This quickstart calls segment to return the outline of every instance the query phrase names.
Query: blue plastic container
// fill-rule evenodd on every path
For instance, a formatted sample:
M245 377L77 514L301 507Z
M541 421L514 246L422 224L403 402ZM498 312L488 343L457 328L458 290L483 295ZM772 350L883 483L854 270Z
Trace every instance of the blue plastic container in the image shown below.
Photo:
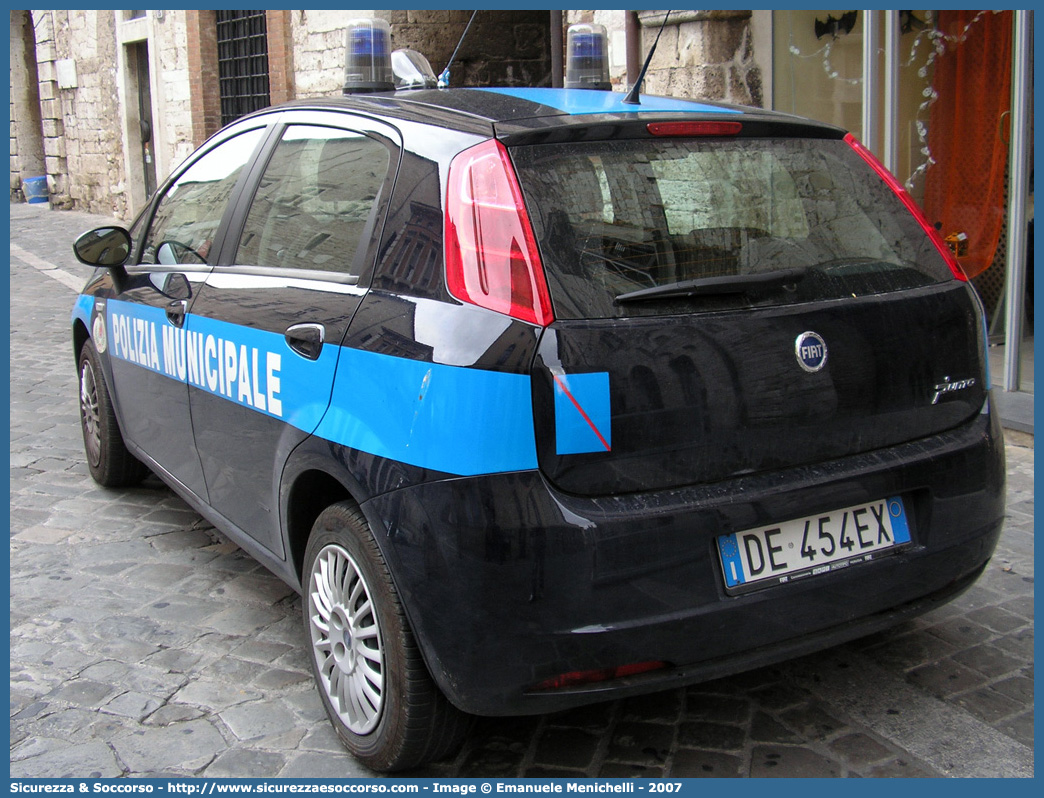
M43 203L48 202L48 197L47 178L44 176L25 178L22 183L23 192L28 203Z

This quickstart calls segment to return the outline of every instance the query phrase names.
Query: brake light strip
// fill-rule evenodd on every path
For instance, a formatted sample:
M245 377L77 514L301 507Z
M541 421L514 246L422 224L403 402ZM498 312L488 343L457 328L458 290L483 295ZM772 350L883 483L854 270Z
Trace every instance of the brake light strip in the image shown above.
M935 246L957 280L967 282L967 278L954 255L912 197L899 182L876 157L873 153L852 134L849 133L843 138L861 158L865 161L892 190L919 223Z

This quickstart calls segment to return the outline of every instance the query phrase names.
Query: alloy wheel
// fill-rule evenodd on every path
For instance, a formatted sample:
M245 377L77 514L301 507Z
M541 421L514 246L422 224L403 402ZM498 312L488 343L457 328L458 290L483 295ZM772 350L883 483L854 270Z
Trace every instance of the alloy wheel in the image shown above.
M324 547L313 562L307 595L311 641L322 688L341 721L355 734L366 734L378 726L384 701L384 661L380 629L369 587L356 563L343 547L332 544Z
M81 420L83 427L86 452L92 466L97 466L101 460L102 441L101 436L101 421L97 382L91 363L85 360L82 365L80 384L80 406Z

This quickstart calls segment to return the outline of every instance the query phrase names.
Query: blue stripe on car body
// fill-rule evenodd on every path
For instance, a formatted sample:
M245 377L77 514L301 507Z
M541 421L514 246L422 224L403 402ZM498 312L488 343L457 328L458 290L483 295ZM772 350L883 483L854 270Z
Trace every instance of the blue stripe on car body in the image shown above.
M608 372L594 372L556 375L554 396L556 441L556 454L561 455L611 451L611 435L612 423Z
M86 326L88 330L91 328L92 315L95 301L93 296L81 294L77 298L72 310L71 319L80 321Z
M316 362L303 358L290 349L282 335L191 314L187 315L184 329L170 324L163 309L110 299L107 320L111 355L272 417L337 444L423 468L464 476L534 469L537 465L530 376L437 364L326 344ZM313 386L332 384L334 397L316 394Z
M334 401L316 432L320 437L379 456L443 472L469 476L537 468L530 376L437 364L342 347L334 386Z
M588 91L542 88L484 88L480 90L504 95L554 108L571 115L614 113L669 112L728 114L739 114L743 111L693 101L664 97L640 95L640 105L632 105L622 102L626 95L620 92Z

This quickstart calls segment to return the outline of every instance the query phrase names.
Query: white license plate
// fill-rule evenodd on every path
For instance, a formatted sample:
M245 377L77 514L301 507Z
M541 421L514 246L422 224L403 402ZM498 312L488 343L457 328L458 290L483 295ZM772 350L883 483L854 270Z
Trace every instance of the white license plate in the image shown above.
M727 588L734 591L795 581L848 567L910 542L910 532L902 500L898 496L720 537L716 540Z

